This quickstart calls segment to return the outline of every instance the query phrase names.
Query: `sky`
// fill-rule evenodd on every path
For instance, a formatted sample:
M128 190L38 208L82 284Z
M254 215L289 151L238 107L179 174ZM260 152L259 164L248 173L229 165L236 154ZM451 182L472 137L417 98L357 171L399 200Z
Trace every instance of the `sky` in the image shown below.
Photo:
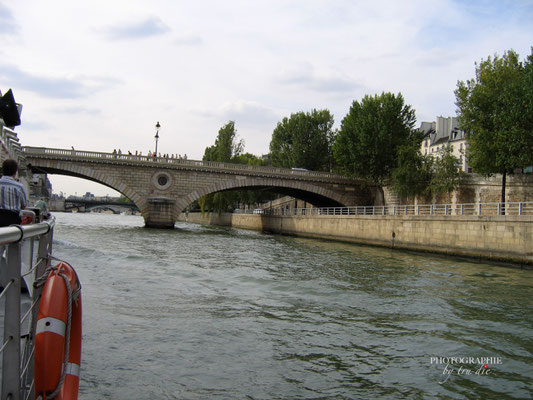
M326 108L333 114L338 128L354 100L384 92L402 93L406 102L416 110L417 123L435 120L436 116L456 116L454 91L458 81L474 78L475 63L513 48L524 59L530 54L533 41L533 0L402 0L224 0L183 1L179 0L0 0L0 92L12 89L17 102L23 105L22 124L15 129L23 146L39 146L107 152L116 150L147 153L155 148L155 123L160 122L158 150L162 153L187 155L189 159L202 159L205 148L213 144L220 128L232 119L248 153L268 154L272 133L278 122L294 113ZM85 180L49 175L55 193L117 195L112 189Z

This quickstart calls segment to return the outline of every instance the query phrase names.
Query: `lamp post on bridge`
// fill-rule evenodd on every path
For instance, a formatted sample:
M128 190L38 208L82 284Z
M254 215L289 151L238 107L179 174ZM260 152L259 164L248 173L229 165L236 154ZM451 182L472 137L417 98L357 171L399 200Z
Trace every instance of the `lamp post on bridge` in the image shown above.
M155 126L156 127L155 142L155 157L157 157L158 151L158 146L159 134L160 124L158 120Z

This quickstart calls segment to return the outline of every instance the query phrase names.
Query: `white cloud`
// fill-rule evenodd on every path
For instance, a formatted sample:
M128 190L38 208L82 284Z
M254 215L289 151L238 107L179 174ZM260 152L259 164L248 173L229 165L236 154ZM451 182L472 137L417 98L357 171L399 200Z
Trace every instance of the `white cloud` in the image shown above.
M9 83L14 87L25 89L39 94L45 97L66 98L77 98L83 96L85 89L84 85L78 81L61 77L56 77L40 76L29 73L21 69L14 65L4 64L0 66L0 78Z
M132 22L120 23L100 29L100 31L104 34L106 38L113 40L126 40L150 37L164 34L170 31L169 27L158 17L153 16Z
M190 34L188 35L184 35L177 37L174 41L174 43L178 46L201 46L204 42L201 36Z
M344 73L337 71L332 71L327 74L321 75L316 74L310 66L302 70L283 73L279 78L279 82L282 84L292 85L302 90L333 94L355 93L353 92L364 87L353 78L347 77Z
M61 98L74 99L86 96L97 91L106 89L113 85L117 84L120 80L107 77L98 77L80 76L74 77L38 75L21 69L16 65L0 63L0 79L10 83L14 87L27 90L49 98Z
M13 35L17 33L19 29L17 22L15 21L11 10L1 3L0 4L0 35Z
M277 118L279 114L273 109L253 101L244 101L240 100L232 103L225 103L213 110L196 110L195 112L200 115L218 120L229 121L229 120L238 121L239 123L254 124L270 123Z

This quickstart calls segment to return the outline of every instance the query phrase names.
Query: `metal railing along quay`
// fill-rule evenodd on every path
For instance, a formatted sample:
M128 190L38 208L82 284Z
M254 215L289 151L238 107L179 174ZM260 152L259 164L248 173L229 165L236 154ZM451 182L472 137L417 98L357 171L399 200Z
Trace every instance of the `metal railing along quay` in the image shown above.
M434 204L412 205L368 206L311 208L275 208L236 210L233 212L240 213L291 216L315 216L319 215L338 216L425 216L431 217L436 216L518 216L533 215L533 202L507 202L505 203L477 203L455 204Z
M33 387L33 371L34 335L36 326L39 300L42 289L37 289L32 286L35 280L43 275L50 264L55 218L48 221L30 225L16 225L0 228L0 284L2 288L0 292L0 320L3 325L3 334L0 339L1 367L1 399L13 399L13 400L34 398Z

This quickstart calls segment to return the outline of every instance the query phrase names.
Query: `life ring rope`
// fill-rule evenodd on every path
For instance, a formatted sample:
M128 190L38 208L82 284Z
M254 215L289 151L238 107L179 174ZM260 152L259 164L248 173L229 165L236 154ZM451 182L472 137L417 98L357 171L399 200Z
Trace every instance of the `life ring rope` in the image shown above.
M65 264L69 266L73 270L76 277L78 288L73 294L74 301L76 300L80 291L82 287L76 271L69 263L59 258L55 257L49 253L46 257L42 257L41 259L54 260L59 262L59 264L55 266L50 265L39 278L36 279L34 283L34 288L38 288L44 286L48 277L50 272L58 269L58 265Z

